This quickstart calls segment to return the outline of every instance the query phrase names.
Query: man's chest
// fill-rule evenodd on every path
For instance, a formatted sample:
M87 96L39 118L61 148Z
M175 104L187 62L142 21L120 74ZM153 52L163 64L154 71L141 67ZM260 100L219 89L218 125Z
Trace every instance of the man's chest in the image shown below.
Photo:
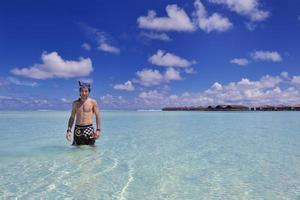
M93 105L89 102L85 102L83 103L79 103L77 106L77 110L79 113L86 112L92 112L93 110Z

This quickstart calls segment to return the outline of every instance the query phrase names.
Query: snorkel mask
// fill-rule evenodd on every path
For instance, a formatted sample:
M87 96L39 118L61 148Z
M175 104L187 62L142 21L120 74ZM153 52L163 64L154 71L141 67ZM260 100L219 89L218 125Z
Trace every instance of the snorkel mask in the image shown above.
M89 93L91 91L90 84L91 83L84 83L80 81L78 81L79 85L79 91L80 93L80 89L84 87L88 88Z

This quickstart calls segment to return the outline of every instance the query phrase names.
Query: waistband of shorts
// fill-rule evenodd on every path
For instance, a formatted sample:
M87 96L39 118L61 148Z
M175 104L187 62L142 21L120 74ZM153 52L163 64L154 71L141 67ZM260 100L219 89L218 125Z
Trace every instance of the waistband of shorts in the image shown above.
M77 125L76 123L75 127L80 128L94 127L93 126L93 124L85 125Z

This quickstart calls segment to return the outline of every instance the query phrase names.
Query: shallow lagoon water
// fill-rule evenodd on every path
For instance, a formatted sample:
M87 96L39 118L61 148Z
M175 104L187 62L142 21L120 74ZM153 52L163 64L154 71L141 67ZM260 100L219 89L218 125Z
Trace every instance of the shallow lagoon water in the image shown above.
M300 112L143 112L125 111L115 112L106 111L102 112L102 135L95 147L86 146L78 147L71 146L65 139L65 132L69 113L65 112L43 111L45 112L0 112L0 199L120 199L124 200L145 199L168 199L172 200L185 199L300 199Z

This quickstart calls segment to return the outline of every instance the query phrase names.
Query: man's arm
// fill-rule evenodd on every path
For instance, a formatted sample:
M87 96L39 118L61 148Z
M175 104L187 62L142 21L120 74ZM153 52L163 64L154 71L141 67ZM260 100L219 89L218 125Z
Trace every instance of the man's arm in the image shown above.
M72 106L72 110L71 115L68 122L68 130L71 130L74 122L76 112L76 108L75 104L77 103L73 102Z
M96 100L95 100L93 108L94 114L95 112L96 120L96 126L97 128L95 137L96 137L97 140L100 136L101 128L101 120L100 111Z
M69 118L67 131L66 136L67 140L69 140L70 142L71 136L71 130L74 122L76 111L76 106L75 104L77 103L73 102L72 106L72 110L71 115Z

